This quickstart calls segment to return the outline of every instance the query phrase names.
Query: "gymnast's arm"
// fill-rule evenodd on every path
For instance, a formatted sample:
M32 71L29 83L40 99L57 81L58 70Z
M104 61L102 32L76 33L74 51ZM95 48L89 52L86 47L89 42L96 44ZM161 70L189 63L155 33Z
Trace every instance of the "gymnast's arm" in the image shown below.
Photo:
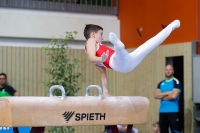
M182 85L179 81L175 81L177 82L174 82L174 87L171 93L167 96L162 99L168 100L172 100L176 99L179 95L182 89Z
M160 89L156 89L154 93L154 98L157 99L162 99L170 94L172 92L161 92L161 90Z
M98 70L99 70L101 77L102 86L103 90L103 93L108 93L107 85L107 81L106 68L104 67L99 66L95 65Z
M96 54L96 40L94 38L90 38L90 40L89 38L86 44L87 53L89 57L90 62L93 63L101 63L102 61L102 57L97 57Z
M169 100L173 100L177 98L180 92L180 90L178 89L173 89L173 91L167 96L162 99Z

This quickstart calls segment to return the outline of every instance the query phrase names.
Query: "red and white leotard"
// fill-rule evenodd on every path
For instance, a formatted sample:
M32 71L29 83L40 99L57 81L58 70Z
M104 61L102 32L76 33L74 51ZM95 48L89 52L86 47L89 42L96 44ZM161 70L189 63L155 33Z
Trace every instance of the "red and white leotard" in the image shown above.
M105 54L107 50L109 50L109 54L107 60L105 62L101 63L95 63L96 65L101 66L102 66L112 69L110 66L109 61L110 63L110 58L113 54L115 51L112 49L102 44L97 42L98 46L98 47L96 51L96 55L97 57L101 57L101 56L105 51ZM85 47L85 51L87 54L86 45Z

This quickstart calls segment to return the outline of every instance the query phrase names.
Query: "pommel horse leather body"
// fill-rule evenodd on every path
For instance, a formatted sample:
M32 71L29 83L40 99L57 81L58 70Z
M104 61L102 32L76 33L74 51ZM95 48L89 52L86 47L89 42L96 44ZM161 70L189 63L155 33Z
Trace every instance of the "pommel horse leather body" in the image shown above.
M44 126L61 126L84 125L105 125L105 123L108 125L125 124L129 124L131 123L136 124L140 124L145 123L147 118L149 105L149 101L145 97L135 96L129 97L121 96L113 97L115 96L107 97L103 100L99 100L98 97L92 96L86 97L69 97L65 100L55 97L8 97L0 98L0 114L4 114L0 116L0 125L3 126L15 127L20 126L29 126L33 127Z
M6 97L0 98L0 114L4 114L0 116L0 126L14 127L25 126L32 126L31 133L42 133L45 126L69 126L100 125L108 125L114 133L118 132L116 125L119 124L125 124L129 125L127 133L131 132L132 126L129 124L142 124L146 122L148 114L149 106L149 101L147 98L140 96L111 96L103 98L102 95L102 90L99 86L91 85L87 87L85 96L81 96L75 97L76 96L71 96L66 97L65 92L63 86L55 85L50 88L50 97ZM97 88L99 92L99 96L88 96L89 90L93 88ZM57 88L61 89L62 97L53 96L52 92ZM114 124L116 126L110 126Z

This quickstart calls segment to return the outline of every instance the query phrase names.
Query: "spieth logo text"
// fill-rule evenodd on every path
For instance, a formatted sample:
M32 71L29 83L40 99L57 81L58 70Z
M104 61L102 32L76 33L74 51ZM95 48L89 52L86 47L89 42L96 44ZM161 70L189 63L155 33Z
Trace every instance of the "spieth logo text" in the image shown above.
M101 120L105 120L106 118L106 113L75 113L75 111L67 111L62 114L66 122L70 122L68 121L72 118L75 119L75 121L86 121L84 120L88 121ZM74 114L76 116L73 118Z

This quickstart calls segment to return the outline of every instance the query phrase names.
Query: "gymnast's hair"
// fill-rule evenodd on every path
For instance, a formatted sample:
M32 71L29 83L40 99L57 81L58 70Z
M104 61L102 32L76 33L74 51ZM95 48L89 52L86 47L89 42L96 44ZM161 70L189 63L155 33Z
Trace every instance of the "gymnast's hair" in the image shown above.
M90 34L93 32L97 33L99 30L103 30L103 28L97 25L91 24L87 24L85 27L84 31L84 35L86 39L89 39L90 38Z

